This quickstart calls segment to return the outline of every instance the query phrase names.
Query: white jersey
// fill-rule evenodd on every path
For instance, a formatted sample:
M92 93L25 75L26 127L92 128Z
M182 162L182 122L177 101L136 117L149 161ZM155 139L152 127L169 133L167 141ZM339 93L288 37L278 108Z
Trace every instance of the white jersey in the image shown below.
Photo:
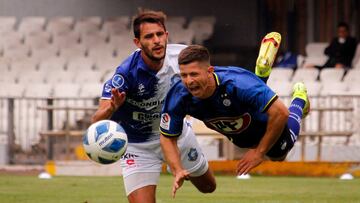
M179 75L178 56L181 50L185 48L185 45L172 44L167 46L163 67L157 72L150 69L144 62L141 56L141 51L137 50L131 55L117 68L115 73L111 79L105 82L104 87L103 85L102 99L111 99L111 89L115 88L126 92L126 101L112 116L111 120L119 122L125 130L128 136L129 143L139 143L159 139L160 131L159 132L160 115L164 101L171 84L180 79Z

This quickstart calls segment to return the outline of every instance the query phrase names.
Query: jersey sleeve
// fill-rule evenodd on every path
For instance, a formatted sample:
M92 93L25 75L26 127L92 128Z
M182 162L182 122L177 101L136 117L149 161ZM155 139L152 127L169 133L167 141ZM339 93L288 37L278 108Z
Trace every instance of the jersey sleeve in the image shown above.
M184 108L183 96L179 92L179 87L181 83L181 81L179 81L172 87L168 93L163 106L160 123L160 133L167 137L177 137L181 135L183 127L183 121L186 114Z
M102 93L101 99L110 99L111 97L111 92L112 88L115 88L122 92L125 91L125 92L127 91L129 86L128 79L127 75L122 70L121 66L119 66L114 74L111 79L108 80L104 83Z
M274 91L272 91L270 87L269 87L261 80L255 75L253 76L249 74L250 75L245 75L245 77L244 78L240 77L236 84L237 88L237 97L241 100L239 101L243 101L247 104L251 104L250 105L253 109L263 113L264 112L266 112L271 105L278 97Z

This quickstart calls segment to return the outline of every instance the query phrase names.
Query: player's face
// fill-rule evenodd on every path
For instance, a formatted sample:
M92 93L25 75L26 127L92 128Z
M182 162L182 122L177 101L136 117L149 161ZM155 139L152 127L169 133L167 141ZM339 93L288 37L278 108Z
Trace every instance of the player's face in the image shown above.
M183 83L188 90L193 96L198 98L203 99L210 97L213 93L216 87L212 84L213 80L213 67L208 65L209 64L198 62L194 62L184 65L180 65L180 73L181 79Z
M154 23L142 23L140 26L140 37L139 39L135 38L134 41L137 46L144 52L145 56L154 61L159 61L163 59L165 57L168 34L165 30L160 24Z

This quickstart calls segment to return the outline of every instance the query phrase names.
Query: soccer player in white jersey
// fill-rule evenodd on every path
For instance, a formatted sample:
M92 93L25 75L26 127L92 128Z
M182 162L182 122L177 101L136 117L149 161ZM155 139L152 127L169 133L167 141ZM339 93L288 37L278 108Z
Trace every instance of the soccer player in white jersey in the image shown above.
M134 42L139 49L132 54L118 67L112 78L105 82L98 109L92 118L92 122L106 119L110 119L120 123L126 131L129 140L127 151L121 160L124 183L128 201L132 203L156 203L155 192L164 159L160 145L160 134L159 129L161 108L171 84L178 79L179 70L177 60L179 52L187 46L181 45L167 45L168 35L165 25L165 15L161 12L147 11L139 14L133 21L134 37ZM215 191L216 185L214 177L208 166L208 162L203 155L189 124L184 121L184 127L178 143L182 163L188 172L187 177L200 192L209 193Z

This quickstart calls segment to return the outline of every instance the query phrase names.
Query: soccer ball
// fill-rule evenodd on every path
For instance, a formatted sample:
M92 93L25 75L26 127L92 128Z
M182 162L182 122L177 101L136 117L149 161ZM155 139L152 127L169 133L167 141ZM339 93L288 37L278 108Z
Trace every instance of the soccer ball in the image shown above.
M97 122L96 122L89 126L83 137L83 144L85 151L89 158L99 163L104 164L110 164L118 161L125 152L127 147L127 136L122 126L115 122L110 120L102 120Z

